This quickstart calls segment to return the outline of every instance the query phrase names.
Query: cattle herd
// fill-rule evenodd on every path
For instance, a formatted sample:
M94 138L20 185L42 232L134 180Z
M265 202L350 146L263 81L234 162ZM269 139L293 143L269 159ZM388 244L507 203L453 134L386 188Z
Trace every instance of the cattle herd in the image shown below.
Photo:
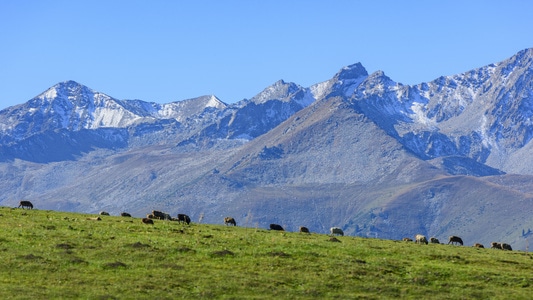
M154 224L154 220L159 220L178 221L176 222L189 225L191 221L190 217L185 214L177 214L177 218L171 217L170 214L155 210L150 213L146 217L141 219L142 223L147 224ZM430 237L429 241L423 234L416 234L414 242L418 244L426 244L430 243L435 244L440 244L439 240L434 237ZM513 250L510 244L498 242L491 242L491 249ZM457 236L450 236L447 244L458 245L463 246L463 240ZM27 209L33 209L33 205L30 201L24 200L19 202L18 208ZM330 234L333 235L344 236L344 233L342 229L338 227L330 227ZM232 217L224 217L224 224L227 225L237 226L236 220ZM268 229L276 231L284 231L284 228L278 224L270 224ZM309 228L300 225L299 230L300 233L310 233ZM123 212L119 215L123 217L132 217L130 213ZM105 216L109 216L109 212L101 211L98 215ZM484 245L475 242L474 247L480 248L484 248ZM412 242L414 241L410 238L405 237L403 241ZM87 218L87 220L102 220L98 217L96 218Z
M440 243L438 239L434 237L430 237L429 243L425 236L420 234L416 234L418 235L415 235L415 240L414 242L418 244L424 244L433 243L438 244ZM512 248L510 244L504 243L492 242L491 244L491 248L493 249L512 250ZM447 244L458 245L464 246L463 245L463 239L457 236L450 236ZM473 247L480 248L485 248L483 244L478 243L474 243ZM403 241L412 242L413 240L409 238L405 237L407 238L403 238Z
M154 224L154 219L157 220L161 220L176 221L179 223L183 223L188 225L192 222L189 216L185 214L177 214L176 218L172 217L170 214L155 210L154 210L149 214L147 214L146 218L141 219L142 223L147 224ZM120 215L123 217L132 217L131 214L124 212L123 211ZM107 216L111 215L108 212L102 211L98 214ZM233 223L236 225L235 221L233 219Z

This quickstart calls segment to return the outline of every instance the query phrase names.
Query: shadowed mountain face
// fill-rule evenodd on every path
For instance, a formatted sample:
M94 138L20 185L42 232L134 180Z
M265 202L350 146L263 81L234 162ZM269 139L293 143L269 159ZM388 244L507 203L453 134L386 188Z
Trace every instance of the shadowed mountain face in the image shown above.
M150 103L138 100L118 100L72 81L59 83L28 102L0 111L0 187L4 192L0 197L1 205L16 206L20 199L30 199L37 208L94 213L103 210L116 214L125 211L139 217L155 209L173 214L188 213L195 222L222 223L224 216L234 216L242 226L265 227L275 222L290 230L305 226L316 232L327 232L331 226L341 227L346 234L393 239L413 236L418 233L436 237L446 242L449 235L460 235L467 245L497 241L511 243L515 249L525 249L531 230L533 163L530 157L533 105L532 49L527 49L504 61L456 75L441 77L431 82L410 86L395 82L380 71L369 74L360 63L344 67L330 79L307 88L280 80L253 97L228 105L212 95L165 104Z

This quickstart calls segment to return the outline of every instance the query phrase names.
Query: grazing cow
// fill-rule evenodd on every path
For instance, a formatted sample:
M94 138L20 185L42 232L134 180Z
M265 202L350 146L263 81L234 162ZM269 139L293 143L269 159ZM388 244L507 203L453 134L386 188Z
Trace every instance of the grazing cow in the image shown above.
M236 226L236 222L234 218L232 217L225 217L224 220L225 225L231 225Z
M150 218L143 218L142 221L142 223L147 224L154 224L154 221Z
M491 243L491 248L494 249L502 249L501 244L502 243L492 242Z
M452 245L455 244L460 244L462 247L463 243L463 242L461 238L457 236L450 236L449 239L448 245L449 244L451 243Z
M331 227L330 230L330 234L333 235L338 235L343 236L344 234L343 230L341 228L337 227Z
M403 241L410 242L414 241L410 238L406 237L405 237L401 240Z
M27 201L23 200L19 202L19 204L18 208L20 208L25 209L23 208L33 209L33 204L29 201Z
M124 212L122 212L121 215L123 217L132 217L131 214Z
M302 233L310 233L309 229L308 228L304 226L300 226L299 228L299 232Z
M501 249L504 250L508 250L512 251L512 249L511 245L505 243L501 243Z
M160 211L153 210L152 213L155 219L166 220L170 220L171 218L169 214L165 213L164 213Z
M434 237L430 237L430 241L429 242L431 243L440 244L439 240L438 239Z
M179 214L177 215L178 219L179 224L180 223L182 222L187 224L188 225L190 224L191 220L189 216L185 214Z
M281 225L275 224L270 224L270 230L273 230L284 231L283 227Z
M101 211L99 214L99 215L103 215L107 216L111 215L109 213L105 211Z
M164 217L163 213L160 211L153 210L151 214L147 215L147 217L152 216L151 218L160 219Z
M419 244L424 243L424 244L428 244L427 238L424 235L418 234L415 237L415 243Z
M474 247L479 248L484 248L484 245L479 243L475 243L474 246Z

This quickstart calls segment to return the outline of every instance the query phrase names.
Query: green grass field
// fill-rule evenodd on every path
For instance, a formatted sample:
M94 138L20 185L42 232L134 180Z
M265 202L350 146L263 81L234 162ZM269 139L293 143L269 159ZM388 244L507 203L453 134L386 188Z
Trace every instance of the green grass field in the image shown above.
M351 299L424 298L441 299L530 299L533 294L533 257L530 253L445 245L419 245L407 242L353 237L337 237L338 242L323 234L304 234L292 232L276 232L263 229L201 224L185 225L170 221L155 221L154 225L143 224L139 218L103 217L101 221L87 220L91 215L49 211L16 209L1 207L0 212L0 297L7 299L192 299Z

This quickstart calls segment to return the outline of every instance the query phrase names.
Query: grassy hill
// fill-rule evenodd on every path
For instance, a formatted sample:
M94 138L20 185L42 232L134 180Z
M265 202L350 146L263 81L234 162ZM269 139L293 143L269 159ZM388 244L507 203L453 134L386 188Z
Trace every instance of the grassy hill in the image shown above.
M533 257L530 253L435 244L419 245L409 242L373 239L345 236L334 239L328 235L270 231L260 228L231 227L193 223L186 225L170 221L155 221L154 225L143 224L140 219L105 216L99 221L87 219L97 216L53 211L16 209L1 207L0 212L0 297L11 299L47 299L70 298L105 299L166 299L187 298L256 299L369 298L412 298L457 299L461 298L494 299L527 299L533 294Z

